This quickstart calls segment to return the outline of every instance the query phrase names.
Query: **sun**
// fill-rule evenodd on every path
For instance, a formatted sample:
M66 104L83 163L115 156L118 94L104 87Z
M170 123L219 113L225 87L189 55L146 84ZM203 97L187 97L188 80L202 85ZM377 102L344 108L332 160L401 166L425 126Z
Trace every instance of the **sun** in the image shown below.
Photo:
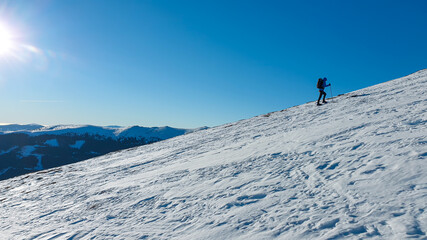
M8 53L12 50L13 46L13 37L10 31L4 24L0 23L0 55L4 55Z

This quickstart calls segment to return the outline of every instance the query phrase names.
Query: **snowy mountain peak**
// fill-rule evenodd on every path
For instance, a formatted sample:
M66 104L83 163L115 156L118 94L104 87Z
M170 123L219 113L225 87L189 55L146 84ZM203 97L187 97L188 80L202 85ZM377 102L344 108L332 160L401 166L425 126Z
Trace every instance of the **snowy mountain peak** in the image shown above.
M427 230L426 198L427 194L427 127L427 71L423 70L409 76L339 96L319 108L313 102L276 112L181 136L161 142L111 154L63 167L0 182L0 219L1 233L5 239L21 238L40 239L60 238L137 239L391 239L425 239Z
M42 125L34 124L23 125L15 124L7 124L3 125L0 125L0 133L14 132L21 131L31 131L39 129L44 127Z
M104 137L108 137L116 139L130 137L139 138L143 137L149 139L151 138L166 139L198 130L199 129L183 129L167 127L154 127L150 128L137 126L128 127L112 126L105 127L89 125L62 125L44 126L35 124L25 125L12 124L10 125L0 125L0 134L21 133L27 134L33 136L50 134L51 135L83 135L87 134L92 135L98 135Z

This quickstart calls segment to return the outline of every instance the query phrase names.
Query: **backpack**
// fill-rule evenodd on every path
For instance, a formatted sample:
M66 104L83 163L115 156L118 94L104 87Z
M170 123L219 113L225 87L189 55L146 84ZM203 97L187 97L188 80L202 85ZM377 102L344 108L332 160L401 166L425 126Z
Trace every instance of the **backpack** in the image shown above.
M323 88L323 79L319 78L318 82L317 83L317 88Z

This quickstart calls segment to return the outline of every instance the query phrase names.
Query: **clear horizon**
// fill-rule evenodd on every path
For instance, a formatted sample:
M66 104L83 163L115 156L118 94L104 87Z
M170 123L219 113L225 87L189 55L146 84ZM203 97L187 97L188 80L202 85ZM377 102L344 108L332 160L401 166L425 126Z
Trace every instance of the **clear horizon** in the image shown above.
M210 1L183 0L179 1L144 1L130 0L125 2L96 0L88 1L9 1L0 2L0 107L2 111L0 123L54 125L63 124L139 126L167 126L182 128L213 127L317 100L318 94L315 84L319 77L328 77L334 96L402 77L427 67L427 31L427 0L330 1ZM327 93L330 98L330 88Z

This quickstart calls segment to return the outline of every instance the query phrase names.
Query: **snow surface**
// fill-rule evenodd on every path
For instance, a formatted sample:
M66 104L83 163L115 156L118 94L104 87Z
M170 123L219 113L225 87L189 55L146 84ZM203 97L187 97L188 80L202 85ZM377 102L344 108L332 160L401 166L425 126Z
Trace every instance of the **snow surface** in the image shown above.
M32 155L32 154L36 149L37 146L25 146L21 148L21 153L22 157L27 157L31 155Z
M426 239L427 225L426 201L427 197L427 71L423 70L409 76L340 96L323 106L317 107L314 102L284 110L178 137L149 145L110 154L82 162L11 179L0 182L0 239L246 239Z

